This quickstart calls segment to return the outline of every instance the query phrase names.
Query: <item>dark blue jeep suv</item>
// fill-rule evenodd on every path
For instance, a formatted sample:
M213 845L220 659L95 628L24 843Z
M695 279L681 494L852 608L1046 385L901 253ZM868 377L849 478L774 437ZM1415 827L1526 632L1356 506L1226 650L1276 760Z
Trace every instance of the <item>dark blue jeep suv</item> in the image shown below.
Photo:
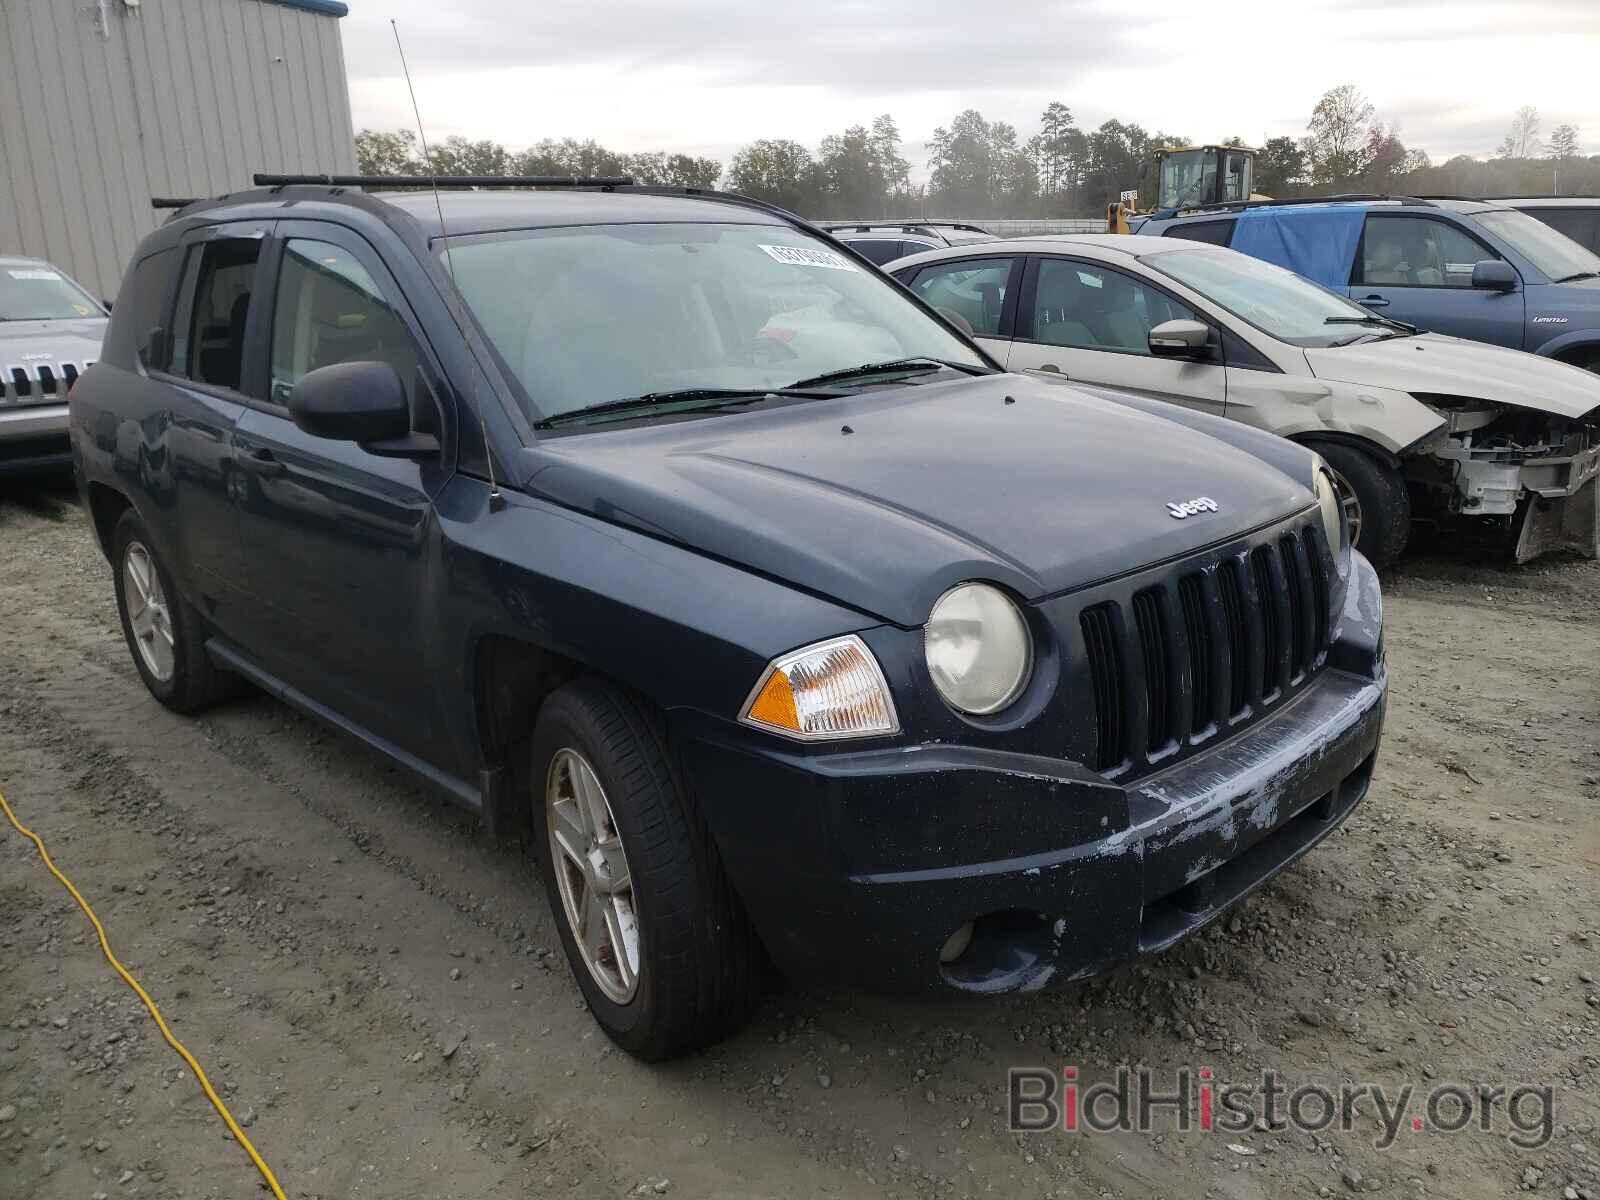
M103 356L70 393L72 452L136 668L158 701L191 713L246 680L349 733L502 827L527 819L563 944L584 997L610 1037L644 1059L677 1054L731 1030L752 1005L767 956L789 972L897 989L1013 990L1092 973L1187 936L1324 838L1366 794L1380 737L1386 690L1378 581L1349 539L1327 469L1313 452L1233 422L1004 373L957 328L842 245L785 212L730 196L609 188L372 194L334 182L285 183L189 205L141 245L122 287Z

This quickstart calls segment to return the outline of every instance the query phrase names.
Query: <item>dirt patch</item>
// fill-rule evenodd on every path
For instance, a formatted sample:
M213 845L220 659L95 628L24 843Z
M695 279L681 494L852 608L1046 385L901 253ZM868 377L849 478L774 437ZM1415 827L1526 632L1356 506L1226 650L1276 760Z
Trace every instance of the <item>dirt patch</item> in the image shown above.
M1596 804L1600 797L1600 565L1557 559L1514 570L1436 555L1410 559L1386 581L1393 696L1373 793L1342 831L1200 939L1093 984L998 1002L895 1002L787 984L739 1037L689 1061L647 1069L613 1050L582 1010L525 848L487 843L471 821L349 742L259 696L185 722L146 697L119 637L107 568L68 496L0 497L0 787L102 914L117 948L212 1074L292 1197L722 1196L1266 1197L1377 1192L1410 1196L1580 1195L1597 1185L1600 1008ZM228 1197L258 1194L254 1172L129 992L108 971L81 916L20 837L0 827L0 1198ZM1005 1069L1076 1064L1084 1087L1141 1064L1168 1086L1182 1067L1240 1083L1274 1070L1284 1082L1484 1087L1548 1083L1555 1096L1549 1143L1523 1151L1498 1134L1401 1131L1391 1149L1375 1149L1380 1114L1358 1102L1353 1129L1312 1134L1264 1121L1242 1133L1009 1134Z

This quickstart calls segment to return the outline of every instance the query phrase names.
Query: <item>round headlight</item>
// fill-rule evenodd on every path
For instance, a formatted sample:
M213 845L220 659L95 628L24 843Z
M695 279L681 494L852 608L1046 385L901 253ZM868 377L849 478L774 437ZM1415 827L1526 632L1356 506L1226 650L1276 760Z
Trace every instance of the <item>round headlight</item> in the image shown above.
M954 708L975 715L994 714L1013 702L1026 685L1031 668L1032 646L1027 626L1017 606L998 588L978 583L966 583L953 588L936 602L926 628L925 653L929 672L941 696Z
M1330 470L1324 466L1318 466L1315 478L1315 492L1329 548L1336 557L1343 551L1346 534L1343 510L1338 487Z

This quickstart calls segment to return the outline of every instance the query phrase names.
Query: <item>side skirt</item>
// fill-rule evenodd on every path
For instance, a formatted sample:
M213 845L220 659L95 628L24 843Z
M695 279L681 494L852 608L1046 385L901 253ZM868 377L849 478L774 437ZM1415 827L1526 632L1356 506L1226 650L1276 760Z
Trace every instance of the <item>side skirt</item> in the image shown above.
M269 694L304 713L346 734L440 790L451 800L462 807L481 815L486 808L482 791L465 781L439 769L283 682L254 663L220 638L212 637L205 642L207 652L216 665L244 677Z

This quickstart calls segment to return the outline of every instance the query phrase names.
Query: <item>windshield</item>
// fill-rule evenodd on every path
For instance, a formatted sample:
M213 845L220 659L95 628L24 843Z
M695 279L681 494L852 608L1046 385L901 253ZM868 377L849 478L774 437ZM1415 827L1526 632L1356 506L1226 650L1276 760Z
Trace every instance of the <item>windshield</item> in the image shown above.
M105 316L103 309L75 284L53 268L41 263L23 263L15 265L0 265L0 320L13 321L62 319L67 320Z
M1167 154L1161 162L1157 206L1164 209L1203 204L1209 201L1215 191L1216 154L1198 150Z
M1524 212L1507 210L1476 213L1473 217L1488 230L1497 235L1528 260L1551 281L1558 281L1573 276L1600 272L1600 257L1551 227Z
M1392 333L1371 312L1285 269L1238 252L1220 248L1164 251L1141 257L1146 265L1183 283L1232 314L1284 342L1305 347L1325 347L1362 336L1351 329L1354 322L1372 322L1365 326L1368 333Z
M534 422L616 400L686 389L781 389L804 379L869 363L923 356L984 369L983 361L968 345L928 316L889 280L816 239L786 226L685 223L585 225L452 240L448 259L458 287L508 370L519 381Z

